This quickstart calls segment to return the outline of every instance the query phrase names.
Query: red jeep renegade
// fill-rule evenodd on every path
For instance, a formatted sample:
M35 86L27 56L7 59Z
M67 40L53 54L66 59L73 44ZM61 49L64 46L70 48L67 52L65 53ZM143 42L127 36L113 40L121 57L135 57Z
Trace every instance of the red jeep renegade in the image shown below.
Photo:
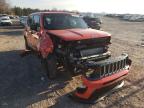
M128 66L130 65L130 61L127 54L123 54L120 56L115 58L111 58L111 54L108 50L111 38L111 36L109 33L102 31L96 30L89 28L82 18L78 15L73 13L63 12L38 12L30 15L29 14L27 25L24 32L24 36L26 49L34 52L38 54L42 60L47 70L47 74L49 78L53 78L56 77L57 71L57 66L61 66L66 70L73 73L73 74L84 73L89 73L84 75L89 80L101 80L105 78L106 79L104 83L106 83L113 80L121 78L126 75L129 72L124 70L128 70Z

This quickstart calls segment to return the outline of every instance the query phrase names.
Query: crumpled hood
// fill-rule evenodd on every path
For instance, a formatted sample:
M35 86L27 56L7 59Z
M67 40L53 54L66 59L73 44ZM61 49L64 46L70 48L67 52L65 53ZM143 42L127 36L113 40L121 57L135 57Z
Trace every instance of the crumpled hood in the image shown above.
M66 41L78 40L89 39L94 38L109 37L112 35L108 33L103 31L91 29L66 29L64 30L47 30L47 33L50 34L54 35Z

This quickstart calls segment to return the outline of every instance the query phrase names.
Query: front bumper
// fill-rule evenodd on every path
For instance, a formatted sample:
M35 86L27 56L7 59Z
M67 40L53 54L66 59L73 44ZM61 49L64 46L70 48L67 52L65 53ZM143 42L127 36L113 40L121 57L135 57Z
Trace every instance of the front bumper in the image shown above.
M98 62L88 62L84 65L88 68L92 68L94 70L91 74L87 76L88 75L83 75L82 78L82 83L83 87L78 87L75 92L75 96L80 98L83 99L88 99L92 96L94 92L101 91L104 89L105 89L110 86L114 85L122 81L127 75L129 71L129 68L131 64L131 60L129 59L127 54L122 54L121 56L114 58L112 58ZM98 68L98 71L94 71L97 70Z
M128 74L128 70L124 70L116 74L100 79L101 80L91 81L89 80L84 77L82 77L82 81L84 86L86 87L84 88L82 88L78 87L76 92L75 93L76 96L83 99L89 99L92 95L93 93L100 90L101 88L101 90L106 87L108 87L123 80L127 75Z

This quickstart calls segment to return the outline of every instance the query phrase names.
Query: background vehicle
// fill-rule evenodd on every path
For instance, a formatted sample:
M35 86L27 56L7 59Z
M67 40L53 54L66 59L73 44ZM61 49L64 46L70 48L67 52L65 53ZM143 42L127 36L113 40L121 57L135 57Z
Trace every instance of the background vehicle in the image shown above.
M2 16L4 17L0 17L0 25L12 25L12 23L11 19L7 16Z
M11 15L8 17L11 19L15 19L15 17Z
M25 16L21 16L20 19L20 24L25 27L27 24L27 18L29 17Z
M0 14L0 17L9 16L6 14Z
M86 16L84 17L83 18L85 22L86 22L89 27L95 29L100 30L102 21L101 22L100 18L97 18Z

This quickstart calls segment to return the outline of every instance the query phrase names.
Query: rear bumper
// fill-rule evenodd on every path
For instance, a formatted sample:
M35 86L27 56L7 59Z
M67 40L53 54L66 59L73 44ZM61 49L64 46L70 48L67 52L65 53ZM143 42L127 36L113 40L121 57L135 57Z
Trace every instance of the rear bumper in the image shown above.
M84 99L89 99L94 92L98 90L100 90L104 88L112 85L123 80L127 75L129 71L130 70L123 70L119 72L107 77L103 78L99 80L93 81L88 80L86 77L82 76L82 81L84 86L86 87L84 91L83 92L79 92L77 88L77 92L74 94L78 97Z

